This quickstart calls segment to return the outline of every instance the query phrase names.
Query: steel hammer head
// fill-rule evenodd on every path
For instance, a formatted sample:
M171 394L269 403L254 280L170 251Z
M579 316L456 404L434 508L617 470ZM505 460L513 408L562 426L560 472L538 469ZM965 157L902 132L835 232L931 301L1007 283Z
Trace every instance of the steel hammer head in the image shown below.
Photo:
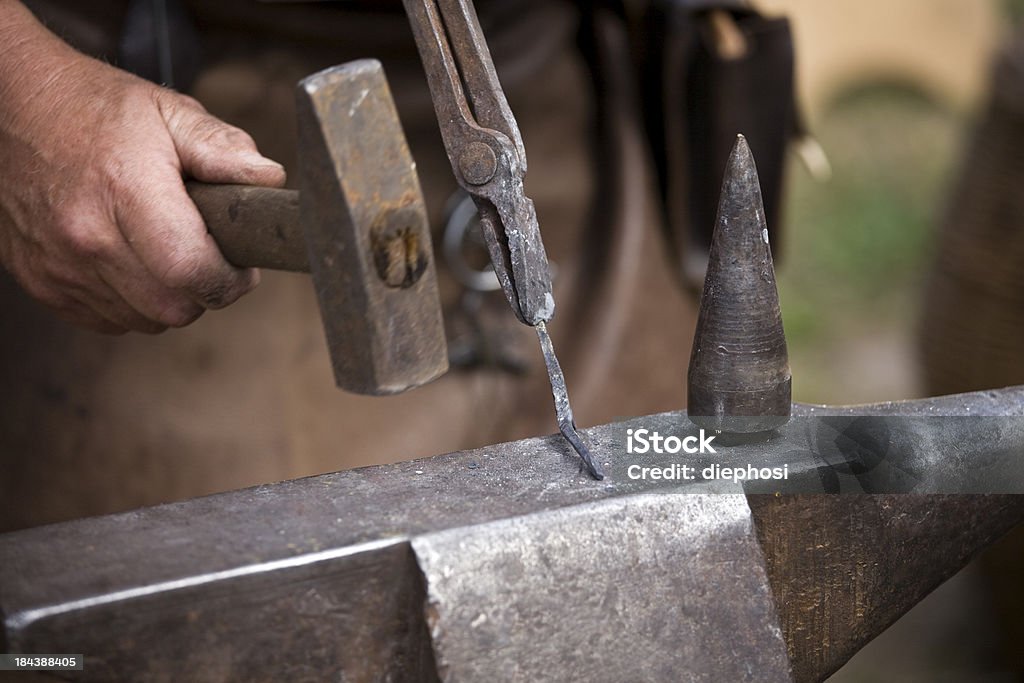
M427 215L416 171L380 62L361 60L323 70L300 81L297 90L301 223L304 227L310 267L318 297L337 386L345 390L374 395L394 394L425 383L443 374L449 365Z

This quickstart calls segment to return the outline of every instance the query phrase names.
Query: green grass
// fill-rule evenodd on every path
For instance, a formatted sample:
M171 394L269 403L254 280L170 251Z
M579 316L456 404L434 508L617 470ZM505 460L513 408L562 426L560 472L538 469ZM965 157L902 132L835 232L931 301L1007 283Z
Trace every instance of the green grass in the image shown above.
M779 286L793 367L795 399L816 402L859 400L872 394L871 386L851 386L843 357L860 336L875 343L888 336L905 346L916 320L920 286L931 256L931 241L959 148L963 122L912 92L892 85L853 92L838 100L814 132L827 153L833 168L833 178L826 183L815 182L797 162L790 170L786 207L785 246L779 274ZM870 384L872 372L866 372L863 381Z

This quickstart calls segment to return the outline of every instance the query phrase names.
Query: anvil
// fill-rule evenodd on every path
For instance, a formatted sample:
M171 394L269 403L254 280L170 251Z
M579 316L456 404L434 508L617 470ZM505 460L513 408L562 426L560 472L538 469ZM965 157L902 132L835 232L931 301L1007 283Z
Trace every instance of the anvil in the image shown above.
M685 413L672 412L584 430L609 475L602 483L585 476L563 438L541 437L425 459L278 483L125 513L41 527L0 536L0 606L4 627L0 651L85 653L85 669L65 674L93 681L640 680L820 681L965 563L1024 517L1024 497L1011 495L874 494L880 479L856 479L868 493L829 495L756 495L727 483L635 481L624 474L636 457L624 453L625 430L642 425L668 434L688 430ZM881 414L909 419L888 425L893 437L885 457L895 470L917 472L916 491L941 491L977 465L1006 468L997 477L1010 492L1024 480L1015 470L1024 452L1024 386L992 392L843 409L795 405L796 418L771 441L720 448L716 460L724 465L787 458L795 481L819 481L823 466L843 475L842 463L823 464L807 415L829 414L829 421ZM955 441L956 457L934 457ZM935 415L990 417L941 420ZM992 435L992 419L1006 427Z

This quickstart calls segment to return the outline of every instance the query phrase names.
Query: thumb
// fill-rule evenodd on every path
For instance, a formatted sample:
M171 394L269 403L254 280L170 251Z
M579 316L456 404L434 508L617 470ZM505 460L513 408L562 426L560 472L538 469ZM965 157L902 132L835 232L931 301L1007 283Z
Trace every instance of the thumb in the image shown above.
M249 134L212 116L196 100L174 93L162 93L160 109L186 176L206 183L230 183L282 188L287 177L282 165L261 155Z

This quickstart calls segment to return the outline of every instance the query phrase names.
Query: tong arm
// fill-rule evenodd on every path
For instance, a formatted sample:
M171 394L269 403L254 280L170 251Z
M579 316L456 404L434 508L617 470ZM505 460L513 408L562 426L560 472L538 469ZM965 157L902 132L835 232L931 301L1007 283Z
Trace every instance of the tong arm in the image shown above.
M473 198L477 206L488 251L499 282L516 316L525 324L534 325L549 320L554 312L550 275L533 203L525 194L523 182L526 170L525 152L519 130L502 90L471 0L403 0L426 73L444 144L457 181Z

